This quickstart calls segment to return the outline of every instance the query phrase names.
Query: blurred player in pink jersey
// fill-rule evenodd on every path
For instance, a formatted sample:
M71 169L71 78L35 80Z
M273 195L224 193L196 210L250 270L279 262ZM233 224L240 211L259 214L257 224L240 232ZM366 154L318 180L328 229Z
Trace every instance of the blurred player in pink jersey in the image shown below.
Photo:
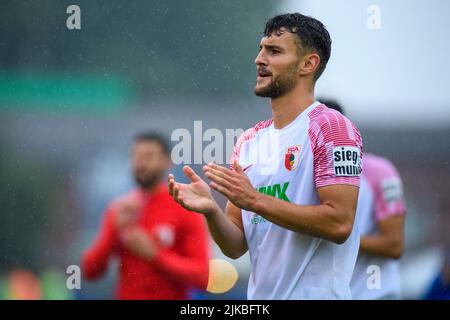
M401 299L399 260L403 252L404 242L404 223L406 208L401 179L394 165L385 158L365 152L357 211L357 219L361 235L360 250L351 283L351 288L353 299ZM335 101L323 99L321 101L329 107L343 113L341 106Z

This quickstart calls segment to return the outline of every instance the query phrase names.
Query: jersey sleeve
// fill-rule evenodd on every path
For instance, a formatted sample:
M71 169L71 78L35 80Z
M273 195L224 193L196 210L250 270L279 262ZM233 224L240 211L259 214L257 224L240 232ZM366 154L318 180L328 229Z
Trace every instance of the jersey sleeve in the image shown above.
M114 224L114 214L111 205L105 212L102 221L100 229L93 244L82 254L82 268L84 276L88 279L94 279L103 274L108 265L109 259L116 249L118 245L116 232Z
M253 129L247 129L237 140L236 144L234 145L232 153L230 159L230 170L234 170L234 165L233 165L235 161L239 163L241 148L244 142L248 140L252 135L254 135Z
M362 167L362 141L360 133L353 123L338 112L325 111L311 119L308 133L311 141L311 146L313 157L313 172L316 189L324 186L341 184L359 186Z
M395 167L388 160L384 160L377 169L377 177L373 184L375 201L375 219L379 221L383 220L393 215L400 214L404 214L406 210L406 205L403 192L403 186L402 181Z

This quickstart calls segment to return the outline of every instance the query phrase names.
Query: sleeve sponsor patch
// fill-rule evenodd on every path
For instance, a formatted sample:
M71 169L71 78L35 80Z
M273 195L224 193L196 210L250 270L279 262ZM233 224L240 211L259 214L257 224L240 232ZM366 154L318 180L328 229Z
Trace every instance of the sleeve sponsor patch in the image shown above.
M361 157L361 153L360 148L352 146L341 146L337 147L333 147L333 160L334 176L360 176L362 170Z
M386 203L391 203L397 201L402 201L403 199L403 190L401 180L398 178L394 177L392 178L384 179L381 183L383 197Z

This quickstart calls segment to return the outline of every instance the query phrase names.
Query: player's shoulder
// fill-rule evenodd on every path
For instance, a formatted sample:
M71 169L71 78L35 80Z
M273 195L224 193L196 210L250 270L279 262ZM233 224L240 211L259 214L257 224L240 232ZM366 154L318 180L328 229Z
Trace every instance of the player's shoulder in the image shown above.
M244 131L244 132L239 138L237 144L241 144L245 141L252 139L259 133L270 126L273 122L273 118L257 122L254 126L251 127Z
M250 136L257 134L271 126L271 125L273 122L273 118L271 118L269 119L257 122L254 126L248 129L243 133Z
M362 148L362 137L357 127L353 122L336 110L329 108L325 104L320 104L308 113L309 121L309 134L311 139L315 141L327 142L328 141L338 141L345 142L352 141Z
M108 209L114 209L118 207L122 204L127 201L132 201L140 196L140 193L138 189L132 189L127 192L120 194L116 196L108 203L107 208Z
M368 171L382 173L383 173L387 175L393 174L391 175L397 175L397 171L396 167L391 160L383 156L374 154L372 153L365 153L363 167L365 167Z
M271 119L264 120L257 123L251 128L247 130L252 130L252 129L256 131L257 132L264 129L269 127L273 122L273 118L269 118Z
M388 159L382 156L369 153L365 153L363 161L363 168L362 172L365 177L370 181L372 185L376 187L380 187L384 183L388 181L397 183L401 183L402 179L397 169L393 163Z
M355 124L337 110L332 109L321 103L307 114L309 118L311 123L317 125L318 127L329 126L339 126L342 124L346 124L356 129Z

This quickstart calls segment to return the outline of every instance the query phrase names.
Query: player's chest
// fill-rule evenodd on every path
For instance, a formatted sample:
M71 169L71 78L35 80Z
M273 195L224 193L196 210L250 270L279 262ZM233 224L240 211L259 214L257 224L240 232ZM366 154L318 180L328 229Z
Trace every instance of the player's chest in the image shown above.
M300 127L295 130L291 130L283 132L273 131L268 131L263 135L257 137L245 145L241 151L241 155L239 159L240 164L252 183L256 188L272 188L282 196L287 183L293 179L301 177L310 166L312 159L311 146L310 141L306 127Z
M175 242L179 230L181 226L178 217L174 213L172 207L161 205L151 205L151 204L144 207L137 221L138 225L147 231L152 237L155 240L161 245L165 247L171 247Z

